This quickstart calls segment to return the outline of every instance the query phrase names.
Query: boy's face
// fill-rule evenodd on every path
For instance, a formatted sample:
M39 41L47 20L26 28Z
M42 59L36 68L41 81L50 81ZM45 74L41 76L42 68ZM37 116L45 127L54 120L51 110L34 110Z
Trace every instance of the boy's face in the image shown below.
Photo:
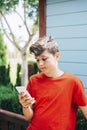
M57 62L59 58L59 53L58 52L54 55L53 55L47 51L44 51L41 55L37 56L35 56L37 63L38 67L41 71L42 72L46 75L49 75L55 72L57 68Z

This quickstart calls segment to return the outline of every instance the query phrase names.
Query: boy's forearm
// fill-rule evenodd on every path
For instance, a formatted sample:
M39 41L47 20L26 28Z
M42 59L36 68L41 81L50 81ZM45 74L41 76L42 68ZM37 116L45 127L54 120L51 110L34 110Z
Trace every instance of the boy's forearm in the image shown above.
M25 117L29 120L31 120L33 116L33 111L31 107L27 107L29 108L23 108L23 113Z
M87 119L87 105L85 106L79 106L79 107L81 110L85 118Z

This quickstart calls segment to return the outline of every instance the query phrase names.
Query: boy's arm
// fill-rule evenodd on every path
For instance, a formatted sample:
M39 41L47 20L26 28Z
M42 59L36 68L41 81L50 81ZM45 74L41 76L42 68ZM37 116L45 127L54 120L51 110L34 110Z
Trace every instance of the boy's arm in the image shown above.
M87 105L85 106L79 106L79 107L83 114L86 119L87 119Z
M29 120L31 120L33 116L33 111L31 107L25 108L23 106L23 113L25 117Z
M33 108L32 110L33 106L32 101L34 101L34 99L29 97L30 96L23 94L25 93L21 93L17 96L19 97L19 101L23 108L23 112L25 116L28 120L31 120L33 116Z

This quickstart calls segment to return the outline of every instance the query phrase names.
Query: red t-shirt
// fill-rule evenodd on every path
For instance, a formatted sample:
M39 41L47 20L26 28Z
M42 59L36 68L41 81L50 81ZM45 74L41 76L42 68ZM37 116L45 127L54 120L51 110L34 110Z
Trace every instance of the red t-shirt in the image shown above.
M81 80L77 77L71 74L65 72L63 75L57 78L50 78L46 76L42 73L31 76L31 77L27 86L27 89L32 96L33 97L34 97L36 101L34 105L34 115L27 129L28 130L74 130L75 128L76 121L76 117L78 106L83 106L87 105L87 100L86 96Z

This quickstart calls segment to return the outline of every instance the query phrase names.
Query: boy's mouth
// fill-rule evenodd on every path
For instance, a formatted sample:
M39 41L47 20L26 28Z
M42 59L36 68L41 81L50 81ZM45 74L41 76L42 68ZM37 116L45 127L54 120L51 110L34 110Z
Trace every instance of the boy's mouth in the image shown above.
M46 67L44 67L40 68L41 71L45 71L46 69Z

